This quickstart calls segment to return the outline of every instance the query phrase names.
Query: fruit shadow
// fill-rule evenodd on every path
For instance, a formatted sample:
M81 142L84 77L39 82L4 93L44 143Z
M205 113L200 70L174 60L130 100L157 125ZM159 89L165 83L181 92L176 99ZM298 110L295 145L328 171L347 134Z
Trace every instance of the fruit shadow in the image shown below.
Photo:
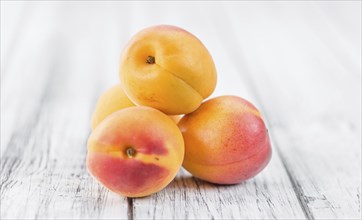
M167 188L170 190L200 190L200 189L208 191L208 190L212 190L233 186L231 185L217 184L208 182L195 177L184 169L182 168L177 175L173 181L169 184Z
M238 184L227 185L223 184L216 184L205 181L200 179L193 176L188 172L182 168L174 179L165 189L148 197L149 196L138 198L133 202L137 203L141 202L147 202L151 198L157 201L161 201L168 197L171 201L175 201L177 197L183 198L184 201L189 200L195 199L199 201L204 201L206 200L211 201L215 201L212 199L219 199L218 197L219 193L231 192L235 192L236 187L237 189L241 185L245 185L245 182ZM223 195L232 198L232 194ZM215 198L209 195L217 196Z

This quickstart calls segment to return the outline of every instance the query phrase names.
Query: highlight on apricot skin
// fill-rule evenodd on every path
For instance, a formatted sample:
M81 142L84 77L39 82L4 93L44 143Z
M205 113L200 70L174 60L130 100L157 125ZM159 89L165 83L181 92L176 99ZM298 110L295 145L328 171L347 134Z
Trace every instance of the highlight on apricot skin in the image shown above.
M87 166L90 173L102 184L112 191L124 196L131 197L143 197L158 192L168 185L175 177L182 164L184 156L184 144L182 135L176 124L168 116L157 110L149 107L136 106L123 109L115 112L102 121L93 131L88 140Z
M170 118L177 124L181 118L181 115L169 115Z
M122 85L126 93L131 100L138 105L149 106L160 110L169 115L175 115L188 113L196 110L204 99L211 95L215 88L217 79L215 66L212 57L200 40L190 33L178 27L166 25L160 25L147 28L136 34L130 41L123 52L121 60L120 71L120 77Z
M120 84L118 84L113 86L104 92L100 97L97 102L96 107L92 115L91 126L93 130L101 121L102 121L108 116L114 112L128 107L135 106L135 105L127 96L124 92Z
M261 172L268 163L271 157L271 148L268 133L266 127L259 111L249 102L237 96L222 96L205 101L197 110L184 116L178 124L183 136L185 143L185 155L183 167L196 177L213 183L222 184L234 184L239 183L252 177Z

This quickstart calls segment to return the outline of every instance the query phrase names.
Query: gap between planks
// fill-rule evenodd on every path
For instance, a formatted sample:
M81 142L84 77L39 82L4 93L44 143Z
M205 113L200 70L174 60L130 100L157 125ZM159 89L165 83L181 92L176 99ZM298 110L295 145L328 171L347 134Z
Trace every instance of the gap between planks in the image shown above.
M128 197L127 200L127 206L128 204L127 210L127 214L128 220L133 220L133 207L134 209L133 204L133 198Z

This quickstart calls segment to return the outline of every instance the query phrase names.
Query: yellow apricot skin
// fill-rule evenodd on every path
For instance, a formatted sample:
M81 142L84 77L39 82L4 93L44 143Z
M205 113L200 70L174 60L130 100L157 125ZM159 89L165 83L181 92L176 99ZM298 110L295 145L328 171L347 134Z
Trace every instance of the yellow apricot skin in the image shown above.
M204 45L192 34L178 27L166 25L160 25L147 28L136 34L130 41L126 47L121 58L120 73L121 84L129 98L135 103L139 105L150 106L170 115L186 114L196 110L204 99L211 95L215 88L217 79L216 69L212 57Z
M118 110L133 106L135 106L135 105L127 96L124 92L120 84L118 84L113 86L103 93L98 100L96 106L95 110L92 115L91 126L93 131L94 130L96 126L101 122L108 116Z
M91 126L93 131L98 125L98 124L111 114L119 110L130 107L136 106L127 96L124 92L121 85L119 84L113 86L104 92L100 97L97 102L95 110L92 115ZM177 124L181 117L180 115L169 115L170 118Z

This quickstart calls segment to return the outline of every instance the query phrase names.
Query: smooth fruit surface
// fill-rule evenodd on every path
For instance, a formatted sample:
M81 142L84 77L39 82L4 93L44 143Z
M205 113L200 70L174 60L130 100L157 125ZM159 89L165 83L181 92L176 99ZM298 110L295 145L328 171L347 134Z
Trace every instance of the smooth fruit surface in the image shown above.
M203 99L207 98L215 89L217 77L214 63L212 58L205 46L193 35L185 30L174 26L164 25L148 27L136 34L130 41L123 52L120 68L120 78L124 89L130 99L135 103L139 105L148 106L158 109L167 114L172 115L183 114L191 112L198 108Z
M183 164L184 168L198 178L211 182L219 184L235 184L254 176L262 170L268 163L271 157L271 148L268 133L266 127L259 111L249 102L239 97L233 96L222 96L205 101L197 110L183 117L178 124L184 138L185 144L185 158Z
M184 144L182 135L175 123L167 116L158 110L148 107L131 107L117 111L110 115L97 126L88 139L88 145L87 166L89 171L98 181L111 190L119 194L130 197L139 197L146 196L159 191L168 185L176 175L182 163L184 155Z
M104 92L100 97L97 102L96 107L92 115L91 124L92 131L101 121L102 121L108 116L113 113L119 110L130 107L135 106L135 105L127 96L122 88L123 87L119 84L113 86ZM169 117L177 124L181 117L180 115L170 115Z
M128 107L135 106L127 96L124 92L120 84L118 84L113 86L103 93L100 97L97 102L96 107L92 115L91 126L93 130L101 121L102 121L109 115L116 111L123 109Z

